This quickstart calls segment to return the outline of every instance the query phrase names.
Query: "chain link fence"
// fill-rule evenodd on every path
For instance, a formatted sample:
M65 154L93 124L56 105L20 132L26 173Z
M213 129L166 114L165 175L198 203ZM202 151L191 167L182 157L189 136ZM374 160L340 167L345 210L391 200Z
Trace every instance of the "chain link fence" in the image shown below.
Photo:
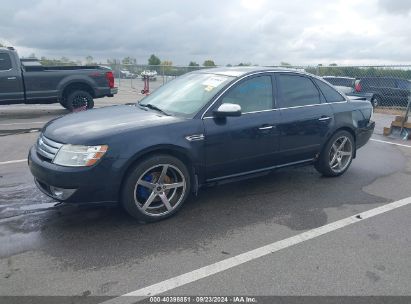
M297 71L304 71L322 77L341 91L348 95L356 96L365 98L372 103L376 111L392 112L392 114L402 114L407 107L411 93L411 65L371 66L335 66L337 65L323 66L287 66L286 68L293 69ZM152 91L176 77L186 73L210 67L192 66L180 66L158 65L154 66L129 64L112 64L109 66L113 71L116 78L116 84L122 92L125 90L140 92L144 84L142 75L149 75L150 79L150 91Z
M349 95L364 97L371 102L376 110L380 110L392 111L401 114L407 107L410 99L411 91L411 65L393 66L328 66L324 66L308 69L306 71L322 77L342 91Z
M148 76L150 80L150 91L152 91L164 84L183 74L197 70L209 68L210 67L192 66L182 66L160 65L151 65L129 64L111 64L106 66L113 70L116 86L118 86L120 91L132 91L140 92L144 86L144 75Z

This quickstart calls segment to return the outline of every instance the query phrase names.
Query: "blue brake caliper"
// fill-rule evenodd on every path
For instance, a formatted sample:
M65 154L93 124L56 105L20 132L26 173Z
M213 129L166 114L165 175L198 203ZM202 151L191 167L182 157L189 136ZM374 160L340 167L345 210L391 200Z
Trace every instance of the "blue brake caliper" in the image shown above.
M143 199L145 200L149 197L150 193L150 189L146 188L146 187L139 185L141 186L137 187L137 195ZM151 182L153 181L153 177L151 174L143 177L142 180L149 182Z

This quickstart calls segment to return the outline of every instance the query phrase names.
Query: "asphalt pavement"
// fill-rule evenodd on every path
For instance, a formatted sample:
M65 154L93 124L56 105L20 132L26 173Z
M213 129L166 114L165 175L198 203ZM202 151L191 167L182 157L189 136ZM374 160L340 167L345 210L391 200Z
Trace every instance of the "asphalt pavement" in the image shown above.
M38 131L44 123L67 112L58 105L0 106L0 296L78 296L82 299L95 296L97 302L143 289L190 272L240 255L254 249L285 240L336 222L411 196L411 143L382 137L379 131L390 117L379 114L374 116L378 125L371 141L359 151L349 170L340 178L323 178L311 166L279 170L265 176L202 190L197 197L191 197L177 215L162 222L144 225L137 223L116 205L72 205L58 204L36 189L26 163L27 152L38 136ZM406 205L360 221L272 253L201 278L194 277L186 283L166 291L163 295L178 295L323 296L369 296L376 295L411 296L410 231L411 205ZM115 97L95 101L97 107L133 102L143 97L132 86Z

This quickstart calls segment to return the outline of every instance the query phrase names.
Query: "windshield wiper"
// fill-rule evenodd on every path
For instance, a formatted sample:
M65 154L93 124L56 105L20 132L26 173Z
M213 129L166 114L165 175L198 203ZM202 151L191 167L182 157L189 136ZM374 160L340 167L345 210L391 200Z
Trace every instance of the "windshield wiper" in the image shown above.
M162 113L163 114L167 116L170 116L170 114L161 109L156 106L152 104L144 104L138 103L139 106L148 108L154 110L155 110Z

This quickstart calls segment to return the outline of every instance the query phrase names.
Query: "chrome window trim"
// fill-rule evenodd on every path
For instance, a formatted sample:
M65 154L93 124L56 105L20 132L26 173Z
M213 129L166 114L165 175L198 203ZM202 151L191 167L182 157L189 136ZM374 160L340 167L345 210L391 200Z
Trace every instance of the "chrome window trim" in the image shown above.
M243 115L252 114L264 112L269 112L281 110L279 108L275 108L275 109L262 110L258 111L254 111L241 113L241 117ZM208 117L203 117L203 119L207 119L216 118L213 116L206 116Z
M339 103L348 103L348 101L346 99L345 101L329 103L325 103L315 104L300 106L286 107L271 109L267 110L255 111L242 113L241 115L251 114L265 112L269 112L274 111L291 109L308 107L317 106L334 104ZM207 117L202 118L205 119L216 118L212 116L211 116L207 116Z
M307 77L311 77L310 76L303 73L299 73L298 71L288 71L268 70L264 70L266 71L253 72L255 73L247 74L242 76L234 82L232 84L219 94L206 110L202 114L200 119L207 119L214 118L213 116L209 116L205 117L205 115L210 109L221 97L224 93L230 89L240 81L248 77L255 75L269 73L285 73L283 72L297 74ZM242 113L242 115L257 113L264 112L289 109L313 106L340 103L348 103L348 102L347 98L346 100L338 102L332 102L330 103L326 102L318 104L305 105L301 106L286 107L256 111ZM317 78L321 80L321 79L317 77Z

